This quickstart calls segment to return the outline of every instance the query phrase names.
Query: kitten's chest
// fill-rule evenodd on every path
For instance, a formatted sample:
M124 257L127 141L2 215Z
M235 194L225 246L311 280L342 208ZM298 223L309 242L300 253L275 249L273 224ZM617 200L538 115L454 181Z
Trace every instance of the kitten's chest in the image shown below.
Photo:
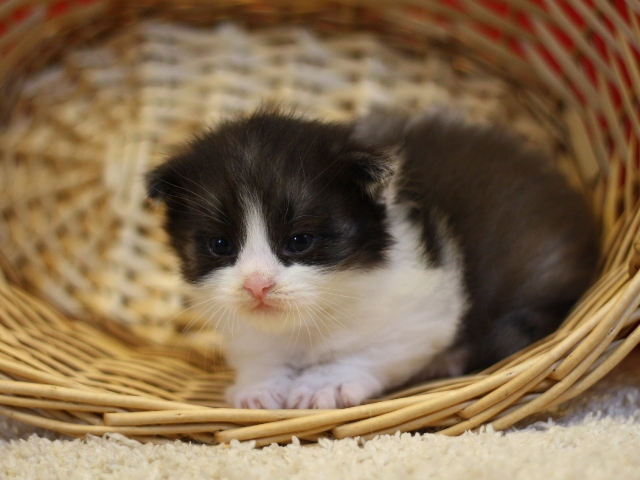
M467 307L467 300L459 264L453 260L437 268L426 267L419 249L406 244L406 238L396 243L387 267L364 273L354 273L350 280L348 289L338 281L337 287L348 293L351 298L315 314L315 332L300 332L300 344L295 353L295 361L303 366L332 361L339 357L347 357L365 349L384 348L387 352L391 344L396 349L414 349L429 358L451 345L457 332L460 320Z

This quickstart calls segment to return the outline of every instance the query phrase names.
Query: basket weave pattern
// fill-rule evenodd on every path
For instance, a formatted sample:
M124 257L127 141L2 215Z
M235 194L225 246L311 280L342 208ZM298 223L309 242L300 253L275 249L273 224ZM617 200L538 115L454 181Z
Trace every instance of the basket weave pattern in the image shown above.
M0 133L0 263L7 279L0 280L0 413L70 435L120 432L142 440L185 437L209 443L256 439L258 445L289 441L293 435L312 442L325 435L341 438L436 427L450 436L489 422L501 430L531 414L579 395L616 365L639 342L640 261L634 246L639 227L637 145L640 134L638 107L640 91L638 3L629 2L615 6L603 0L588 8L582 1L425 2L416 7L409 2L285 2L253 3L184 1L135 3L101 0L86 2L6 2L0 5L0 82L6 99L0 111L6 125ZM197 332L202 311L179 287L173 258L165 249L159 213L143 202L141 174L200 124L255 107L266 97L286 101L320 118L346 120L377 106L418 110L444 98L465 108L471 118L515 124L530 140L553 149L567 167L573 181L588 190L604 231L605 254L599 279L556 334L478 375L424 384L363 406L333 411L249 411L225 408L223 392L234 376L220 361L222 353L215 341L199 348L192 336L166 347L174 333L165 323L169 320ZM174 24L178 22L209 26L222 20L260 29L250 34L235 25L219 24L215 35ZM422 64L382 46L382 42L419 55L441 48L430 64ZM159 334L151 339L138 337L131 329ZM102 329L70 317L91 317ZM43 69L52 59L62 58L62 66ZM473 78L459 85L459 72Z

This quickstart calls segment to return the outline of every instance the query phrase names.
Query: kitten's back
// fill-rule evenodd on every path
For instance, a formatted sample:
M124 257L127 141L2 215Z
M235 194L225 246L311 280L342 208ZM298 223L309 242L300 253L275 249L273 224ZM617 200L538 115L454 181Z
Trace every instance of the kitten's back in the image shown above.
M410 219L421 227L430 262L437 264L441 253L439 246L450 239L442 239L438 225L443 219L463 258L465 282L472 305L463 321L457 344L468 351L467 371L487 367L555 330L592 280L598 256L598 244L595 224L582 195L570 189L566 181L543 155L526 146L522 140L498 128L467 124L452 116L432 115L408 123L403 131L401 152L402 164L395 183L397 201L410 206ZM398 125L389 123L391 135L398 131Z

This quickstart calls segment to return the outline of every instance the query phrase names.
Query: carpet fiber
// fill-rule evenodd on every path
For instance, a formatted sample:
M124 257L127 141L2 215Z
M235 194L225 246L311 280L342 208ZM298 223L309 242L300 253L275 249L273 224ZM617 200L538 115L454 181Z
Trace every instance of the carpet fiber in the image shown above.
M296 442L287 446L271 446L256 450L250 442L210 447L176 441L159 445L145 444L117 435L72 440L0 417L0 478L62 478L66 479L95 478L113 479L134 478L156 479L219 478L231 479L316 478L372 478L537 479L613 479L640 478L640 352L635 352L605 379L583 395L551 411L544 412L505 432L495 432L490 427L454 438L431 434L383 436L367 442L351 439L336 441L321 441L318 445L302 446Z

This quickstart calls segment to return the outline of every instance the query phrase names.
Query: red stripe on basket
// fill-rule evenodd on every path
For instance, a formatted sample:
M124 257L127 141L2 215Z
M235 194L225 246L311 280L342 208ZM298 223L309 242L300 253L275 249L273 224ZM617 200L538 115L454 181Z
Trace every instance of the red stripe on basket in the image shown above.
M619 55L614 55L614 60L618 68L621 73L622 79L626 87L632 87L632 81L631 76L628 70L626 65L622 59Z
M580 59L580 63L584 72L591 82L594 86L597 82L596 71L593 65L590 60L585 57Z
M613 0L613 4L618 12L619 13L620 13L624 20L628 23L630 22L630 18L629 14L625 0Z
M518 40L509 40L508 43L509 48L520 57L524 57L525 53L525 52L521 44Z
M571 19L572 23L580 28L584 27L586 22L578 12L571 5L566 2L558 2L560 9ZM583 3L588 6L593 10L594 9L593 2L589 0L582 0Z
M11 20L16 23L19 23L26 19L31 13L33 9L34 8L29 6L25 6L17 9L12 12L11 16Z
M549 29L554 36L564 48L566 50L573 52L575 46L573 41L569 35L560 27L555 25L549 25Z
M537 52L556 73L562 73L562 68L555 58L548 50L538 44L535 48Z
M495 41L502 41L504 38L504 34L498 29L494 27L481 24L476 24L475 28L478 32Z
M47 13L47 18L52 18L65 13L70 9L71 3L70 1L62 1L51 5Z
M518 12L515 16L515 20L518 26L523 28L524 29L529 32L533 32L533 25L531 21L529 16L527 14L520 12Z

